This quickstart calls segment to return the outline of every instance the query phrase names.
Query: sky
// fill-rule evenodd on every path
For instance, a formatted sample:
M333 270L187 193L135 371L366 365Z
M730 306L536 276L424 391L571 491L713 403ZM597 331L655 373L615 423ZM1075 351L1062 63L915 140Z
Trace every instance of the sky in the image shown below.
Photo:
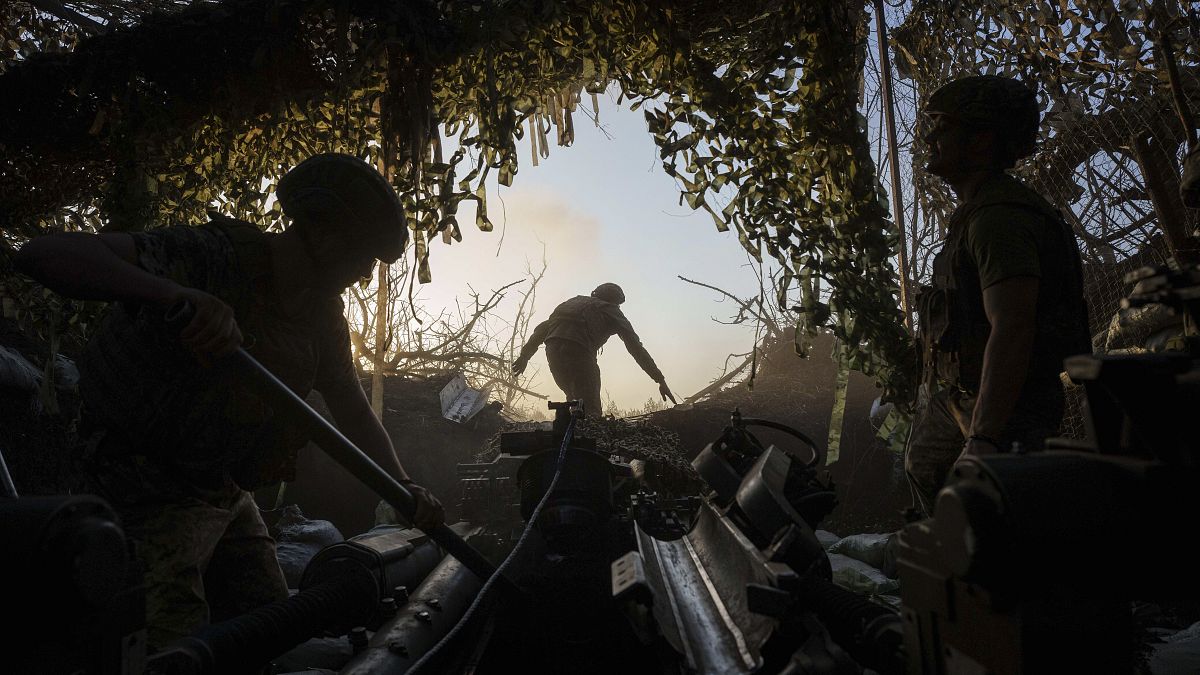
M600 129L582 114L575 115L575 143L568 147L550 146L550 156L532 167L527 138L521 145L521 166L510 188L490 186L488 212L496 227L490 234L477 230L470 207L460 212L464 240L447 246L438 239L431 243L430 262L434 280L418 289L425 308L436 314L440 307L453 307L457 297L467 301L471 288L483 292L526 277L527 264L539 268L543 244L548 267L538 291L533 325L547 317L557 303L577 295L585 295L602 282L615 282L623 287L627 300L622 308L679 399L697 392L719 376L727 354L748 352L754 341L753 327L727 326L713 320L730 318L737 308L716 293L678 280L679 276L714 285L741 297L757 294L758 279L734 233L717 231L710 215L679 204L679 187L664 171L642 114L603 96L599 98ZM640 409L649 398L657 396L657 385L637 367L618 337L612 337L599 356L604 398L622 409ZM550 377L542 351L530 361L531 388L560 401L563 397ZM518 296L514 291L497 310L501 317L512 317Z

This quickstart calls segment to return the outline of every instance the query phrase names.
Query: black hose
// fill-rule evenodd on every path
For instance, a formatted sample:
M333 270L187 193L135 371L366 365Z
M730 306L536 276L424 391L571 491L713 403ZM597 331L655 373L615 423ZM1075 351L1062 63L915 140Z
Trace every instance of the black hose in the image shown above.
M826 459L826 454L811 438L802 432L790 426L770 420L755 418L741 418L741 424L745 426L759 426L778 430L794 437L809 446L813 456L806 465L811 468L823 466Z
M203 627L194 635L177 642L174 647L190 653L201 666L200 673L256 674L273 658L318 634L328 626L336 623L358 625L367 622L367 614L377 601L378 589L370 574L350 574L314 585L289 598L266 605L238 617Z
M512 549L490 578L489 577L468 609L451 630L407 671L407 675L415 675L432 662L446 645L450 643L467 623L487 595L496 580L501 578L506 568L524 546L544 507L556 486L562 471L567 450L573 437L576 418L573 414L564 431L563 439L556 462L555 473L545 493L532 512L523 531Z

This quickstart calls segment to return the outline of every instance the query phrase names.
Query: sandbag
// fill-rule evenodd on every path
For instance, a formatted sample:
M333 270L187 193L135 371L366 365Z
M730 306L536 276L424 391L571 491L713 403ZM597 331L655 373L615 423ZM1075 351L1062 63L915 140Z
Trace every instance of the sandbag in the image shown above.
M828 548L829 552L844 555L866 563L877 569L884 569L886 562L885 550L892 533L867 533L848 536L842 539Z
M289 588L298 588L304 570L313 557L326 546L343 541L344 537L331 522L323 520L310 520L306 519L297 505L287 505L280 519L273 529L273 535L277 542L276 554Z
M823 530L816 530L815 534L822 547L827 550L842 539L839 536L831 532Z
M41 385L42 376L41 369L37 368L20 353L7 347L0 346L0 388L8 388L23 391L37 391Z
M830 552L829 557L833 572L832 579L835 584L849 590L866 595L880 595L896 593L900 585L898 580L889 578L879 570L859 560L843 555Z
M1155 645L1149 661L1150 672L1156 674L1195 673L1200 672L1200 621L1174 634L1163 637L1163 644Z

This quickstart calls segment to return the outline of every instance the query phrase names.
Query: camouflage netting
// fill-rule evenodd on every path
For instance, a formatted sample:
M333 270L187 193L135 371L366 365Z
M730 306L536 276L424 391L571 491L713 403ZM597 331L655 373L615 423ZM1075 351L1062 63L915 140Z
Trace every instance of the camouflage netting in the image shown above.
M679 181L681 203L710 214L717 228L734 230L751 256L771 256L784 271L778 290L782 303L803 308L801 328L811 332L826 326L840 336L844 358L900 395L911 386L908 337L898 319L896 274L890 262L900 240L881 197L859 104L867 15L861 0L823 2L683 0L647 3L636 0L517 0L512 2L267 0L212 2L91 0L56 3L58 18L26 1L0 4L0 101L13 102L0 124L0 252L46 230L132 230L165 223L202 221L210 208L273 228L283 223L272 193L282 171L315 152L344 151L377 161L401 193L415 233L416 276L430 280L429 241L461 239L459 206L471 202L477 227L489 231L488 181L511 185L523 155L534 164L549 151L550 139L569 146L581 114L596 115L597 95L610 90L644 114L667 173ZM9 287L21 315L45 321L31 302L39 290ZM98 19L80 24L78 13Z
M679 434L649 422L608 417L600 418L585 417L578 421L574 435L594 439L597 450L629 460L640 460L646 463L647 475L652 476L656 484L670 487L672 492L684 493L701 485L700 479L690 462L692 454L680 447ZM499 455L501 433L530 431L545 427L543 422L519 422L507 425L491 437L476 456L477 462L490 462Z

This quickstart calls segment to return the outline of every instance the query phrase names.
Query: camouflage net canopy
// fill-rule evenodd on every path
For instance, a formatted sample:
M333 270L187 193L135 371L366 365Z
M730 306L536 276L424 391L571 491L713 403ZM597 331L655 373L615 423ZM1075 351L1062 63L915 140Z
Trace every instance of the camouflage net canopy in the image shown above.
M67 2L9 2L0 7L0 98L8 106L0 125L0 229L7 249L44 230L131 230L159 224L203 221L209 208L272 227L283 226L272 193L280 174L310 154L339 150L375 161L400 191L415 231L418 278L430 279L426 247L431 239L460 240L459 205L474 201L476 226L490 230L485 180L512 183L523 155L536 164L550 144L570 145L579 113L596 110L595 95L613 89L634 108L642 107L665 169L682 187L681 201L710 213L718 229L732 228L756 259L767 253L783 267L777 299L801 309L800 334L828 325L838 337L850 365L880 378L893 394L908 388L909 341L898 310L898 281L890 261L900 242L881 197L863 118L857 110L869 19L860 0L805 3L792 0L610 0L346 1L294 0Z
M609 417L600 418L584 417L578 421L575 435L595 440L598 451L630 460L635 459L645 462L650 482L671 494L686 494L698 488L702 483L687 454L681 447L679 434L648 422ZM520 422L508 425L500 432L493 435L476 457L477 462L490 462L499 455L501 433L531 431L545 427L544 423L532 422Z

